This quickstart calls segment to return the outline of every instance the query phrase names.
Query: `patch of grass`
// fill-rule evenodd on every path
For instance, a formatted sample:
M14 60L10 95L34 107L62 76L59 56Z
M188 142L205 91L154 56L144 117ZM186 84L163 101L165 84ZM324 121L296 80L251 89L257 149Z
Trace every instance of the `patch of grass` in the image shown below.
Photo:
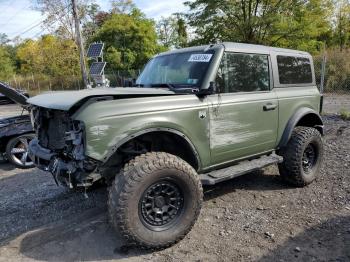
M345 109L341 109L339 113L341 118L344 120L350 120L350 111L349 111Z

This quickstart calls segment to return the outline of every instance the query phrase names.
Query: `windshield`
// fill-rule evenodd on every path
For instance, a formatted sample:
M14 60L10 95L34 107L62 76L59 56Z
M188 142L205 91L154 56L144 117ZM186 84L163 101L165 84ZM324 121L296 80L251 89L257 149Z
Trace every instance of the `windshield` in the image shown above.
M158 56L149 61L145 68L137 80L135 84L145 87L149 87L170 86L175 88L182 87L195 87L199 88L203 80L214 54L213 49L208 51L196 51L179 53L175 53L167 55Z

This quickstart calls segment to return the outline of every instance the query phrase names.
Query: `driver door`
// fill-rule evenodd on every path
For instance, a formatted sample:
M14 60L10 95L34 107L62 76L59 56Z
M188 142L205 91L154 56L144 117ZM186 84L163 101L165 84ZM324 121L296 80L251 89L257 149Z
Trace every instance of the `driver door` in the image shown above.
M217 88L220 89L220 94L215 94L208 96L209 105L210 127L210 146L212 166L221 164L273 150L276 146L278 122L278 101L275 93L272 89L272 79L270 58L268 54L227 53L223 55L216 79Z

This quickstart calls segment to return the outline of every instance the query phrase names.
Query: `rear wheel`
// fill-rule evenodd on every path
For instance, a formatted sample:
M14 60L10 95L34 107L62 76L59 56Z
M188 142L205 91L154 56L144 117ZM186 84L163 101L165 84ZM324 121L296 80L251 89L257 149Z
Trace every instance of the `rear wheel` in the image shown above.
M321 135L317 129L309 127L296 127L293 132L291 137L287 145L280 153L283 156L284 160L279 166L279 170L282 177L288 182L297 186L304 186L309 184L314 181L318 174L323 158L323 145Z
M30 158L28 153L29 147L29 142L34 138L34 134L25 134L17 137L12 138L7 144L6 149L6 156L9 161L10 162L14 165L19 168L30 168L34 167L34 163L33 162Z
M109 211L110 219L117 232L121 234L122 238L126 241L127 245L136 246L143 248L158 249L167 247L181 240L191 229L198 217L201 208L203 195L201 184L195 171L190 165L183 160L173 155L165 153L152 152L140 156L130 161L116 178L110 189L109 198Z

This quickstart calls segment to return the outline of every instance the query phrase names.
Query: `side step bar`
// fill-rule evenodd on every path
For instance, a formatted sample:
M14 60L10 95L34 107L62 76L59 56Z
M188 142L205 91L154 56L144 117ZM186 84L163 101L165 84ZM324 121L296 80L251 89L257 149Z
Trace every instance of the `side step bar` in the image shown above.
M217 170L212 171L204 174L200 174L200 178L203 185L213 185L217 183L237 177L251 172L273 164L280 163L283 161L283 157L277 155L274 153L267 156L262 156L258 158L250 160L246 160L238 163L235 165L225 168Z

